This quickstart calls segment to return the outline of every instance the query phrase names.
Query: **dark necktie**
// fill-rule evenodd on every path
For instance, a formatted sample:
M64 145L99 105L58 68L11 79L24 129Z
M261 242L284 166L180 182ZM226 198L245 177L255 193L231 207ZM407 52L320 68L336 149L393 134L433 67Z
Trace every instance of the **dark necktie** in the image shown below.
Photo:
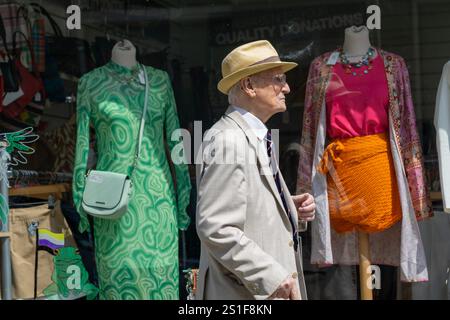
M296 234L296 229L292 215L291 211L288 206L284 195L284 192L282 191L281 182L277 165L273 166L272 165L272 144L271 133L269 130L267 133L267 140L266 142L267 152L269 159L270 167L275 169L275 173L273 176L280 196L285 210L288 216L293 231L293 235L294 247L295 251L297 251L298 245L298 240Z

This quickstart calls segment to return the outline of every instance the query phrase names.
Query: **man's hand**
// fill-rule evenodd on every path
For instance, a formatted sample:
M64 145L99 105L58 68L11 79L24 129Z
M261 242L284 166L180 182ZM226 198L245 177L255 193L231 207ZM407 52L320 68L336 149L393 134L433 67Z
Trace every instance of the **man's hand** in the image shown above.
M315 208L316 208L313 196L307 193L304 194L292 196L292 199L297 209L298 217L299 221L310 221L314 220L315 216Z
M290 276L284 280L277 289L273 292L271 296L268 297L269 300L279 299L292 300L300 300L300 295L298 287L298 281Z

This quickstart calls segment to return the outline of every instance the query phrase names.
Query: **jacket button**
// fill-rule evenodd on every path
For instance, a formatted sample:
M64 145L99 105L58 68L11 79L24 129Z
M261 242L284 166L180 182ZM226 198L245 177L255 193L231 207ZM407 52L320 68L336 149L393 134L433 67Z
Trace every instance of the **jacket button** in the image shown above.
M296 272L295 271L292 275L292 278L296 279L298 277L298 273Z
M292 247L294 246L294 241L292 240L289 241L289 246Z

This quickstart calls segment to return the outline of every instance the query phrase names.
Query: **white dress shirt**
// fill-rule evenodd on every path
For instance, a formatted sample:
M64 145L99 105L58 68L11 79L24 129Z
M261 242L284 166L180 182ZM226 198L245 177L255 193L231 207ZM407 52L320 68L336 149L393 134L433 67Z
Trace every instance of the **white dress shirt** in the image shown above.
M247 123L253 130L259 140L261 141L265 140L268 130L268 129L262 121L254 115L246 110L242 108L236 106L232 106L232 108L240 113Z
M244 109L236 106L232 106L232 108L240 113L246 122L252 129L261 145L262 149L267 151L267 141L268 143L267 137L268 129L264 123L257 117L251 113ZM274 173L278 172L278 168L276 156L276 150L275 145L272 140L271 146L272 148L272 154L270 164ZM267 156L267 152L263 153Z

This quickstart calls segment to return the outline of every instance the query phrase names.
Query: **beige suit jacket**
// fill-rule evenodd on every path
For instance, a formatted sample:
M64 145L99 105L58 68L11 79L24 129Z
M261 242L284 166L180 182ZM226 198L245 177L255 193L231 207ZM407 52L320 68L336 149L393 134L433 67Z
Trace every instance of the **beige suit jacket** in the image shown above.
M197 233L201 241L200 267L197 284L196 299L223 300L234 299L267 299L288 276L298 279L302 299L307 299L301 260L301 243L297 252L294 250L293 231L287 214L285 210L269 165L266 152L249 126L239 113L230 107L225 114L205 135L202 152L203 158L202 164L197 167L197 176L198 196L196 222ZM296 209L285 183L280 173L282 186L289 209L293 214L296 230L298 223Z

